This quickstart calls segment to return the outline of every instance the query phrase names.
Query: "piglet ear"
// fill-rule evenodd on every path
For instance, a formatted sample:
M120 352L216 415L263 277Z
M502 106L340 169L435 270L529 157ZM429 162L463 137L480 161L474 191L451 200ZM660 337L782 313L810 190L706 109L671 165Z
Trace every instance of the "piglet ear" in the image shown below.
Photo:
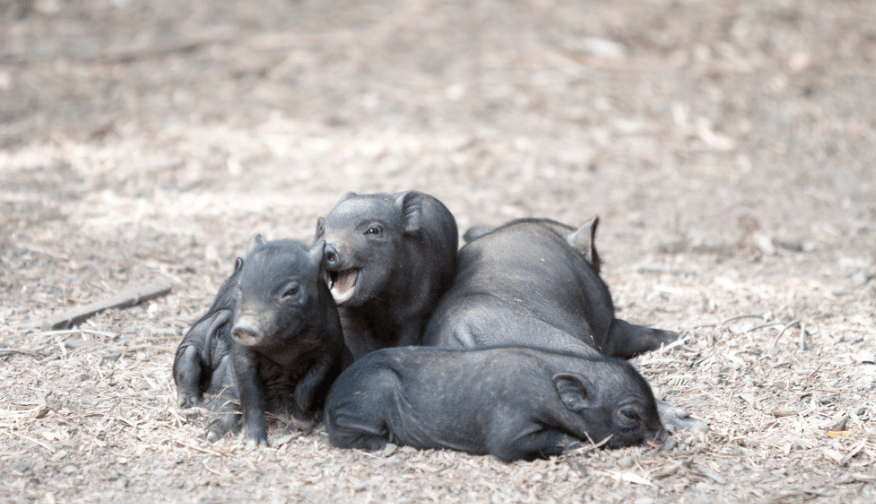
M497 229L497 227L492 225L475 225L466 231L463 236L464 241L467 243L471 242Z
M234 268L234 272L240 271L243 267L244 261L241 257L237 257L235 260Z
M358 195L358 194L354 192L348 192L343 196L339 202L339 203L351 198L359 196Z
M568 373L560 373L553 376L552 380L558 393L566 408L572 411L578 412L591 407L595 399L596 390L594 385L586 378L578 374Z
M315 239L318 240L323 237L324 231L324 221L325 221L324 217L319 217L317 221L315 235Z
M397 195L394 205L402 214L404 219L404 232L407 234L414 234L420 230L422 218L422 204L423 194L413 191L408 191Z
M592 264L598 274L600 267L600 261L595 246L595 235L599 222L599 217L595 215L592 219L580 227L575 231L566 235L565 239L567 243L584 255L585 259Z
M322 271L324 258L325 240L318 240L311 248L308 253L308 257L311 264L315 266L318 270Z
M249 255L255 248L264 244L264 241L260 233L255 233L250 237L247 250L247 255Z

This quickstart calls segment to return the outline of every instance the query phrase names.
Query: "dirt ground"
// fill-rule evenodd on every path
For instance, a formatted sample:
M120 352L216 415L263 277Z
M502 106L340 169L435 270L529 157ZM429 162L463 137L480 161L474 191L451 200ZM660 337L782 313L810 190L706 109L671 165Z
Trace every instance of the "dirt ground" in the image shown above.
M348 502L855 502L876 502L876 102L876 1L582 0L367 1L244 0L0 0L0 442L0 502L85 502L187 501ZM709 434L679 433L677 449L580 450L552 460L506 464L490 457L392 447L381 453L334 450L322 429L305 436L278 426L269 432L272 447L246 451L238 435L212 444L200 440L207 414L184 415L176 405L171 371L173 352L188 326L204 312L252 233L310 240L316 223L347 192L391 192L414 188L438 196L454 213L461 228L527 216L549 217L575 225L600 215L597 243L621 319L682 332L683 344L633 360L661 398L688 409L710 424ZM131 308L108 310L67 331L47 331L43 322L54 314L164 279L174 283L171 294Z

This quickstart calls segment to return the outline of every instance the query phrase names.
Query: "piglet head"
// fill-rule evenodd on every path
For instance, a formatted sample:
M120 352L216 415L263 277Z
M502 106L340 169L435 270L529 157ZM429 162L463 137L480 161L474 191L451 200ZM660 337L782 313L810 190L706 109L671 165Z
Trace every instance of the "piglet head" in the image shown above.
M652 391L646 381L627 363L610 359L582 359L582 363L590 364L579 372L558 373L552 378L559 397L566 409L577 417L577 424L581 432L579 439L590 439L597 443L607 439L608 447L621 447L642 444L651 441L661 442L665 436Z
M264 242L257 235L252 240L238 280L237 291L237 303L231 335L234 341L241 345L257 348L274 348L289 347L300 333L314 323L314 307L317 303L318 293L324 250L324 242L319 242L309 250L298 242L291 240Z
M324 260L326 282L337 305L353 307L362 305L373 299L384 295L398 279L398 275L410 275L416 272L403 271L405 265L403 256L406 240L418 237L422 227L422 194L412 191L393 195L380 194L360 195L353 193L347 194L329 214L317 222L316 240L326 240Z

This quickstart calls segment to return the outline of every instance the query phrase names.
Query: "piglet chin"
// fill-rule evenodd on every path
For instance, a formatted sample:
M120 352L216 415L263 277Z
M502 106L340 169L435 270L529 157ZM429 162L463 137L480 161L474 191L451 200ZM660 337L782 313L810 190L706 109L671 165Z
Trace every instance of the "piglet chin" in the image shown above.
M356 287L359 271L354 268L339 272L335 275L329 289L336 304L340 305L350 300L356 292Z

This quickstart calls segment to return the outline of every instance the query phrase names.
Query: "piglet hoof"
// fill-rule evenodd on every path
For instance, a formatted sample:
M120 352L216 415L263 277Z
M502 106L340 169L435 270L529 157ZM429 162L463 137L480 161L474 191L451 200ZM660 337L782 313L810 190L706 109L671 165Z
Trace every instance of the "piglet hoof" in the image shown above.
M193 419L201 415L205 410L202 408L193 406L186 408L181 408L179 412L181 416L186 418Z
M215 420L208 426L203 435L204 439L211 443L217 441L226 435L232 427L227 421Z
M265 447L269 446L267 439L263 438L262 439L256 438L252 438L248 437L245 442L245 446L247 450L253 450L261 446L265 446Z
M688 414L685 418L679 419L678 424L677 430L688 430L696 432L707 433L709 432L709 428L707 424L703 421L697 418L692 416L688 412Z
M305 419L299 418L292 416L291 419L290 424L294 429L303 433L307 435L310 434L318 422L318 419L314 418Z
M658 344L658 348L661 346L665 346L671 343L676 341L680 336L680 334L672 331L663 330L659 329L653 329L653 333Z
M182 393L178 399L178 404L181 409L189 409L197 406L198 402L198 395L183 395Z
M701 432L705 433L709 431L708 425L704 421L692 416L690 412L682 408L671 405L663 401L657 401L658 410L661 421L668 432L674 432L682 430L688 430Z
M678 446L678 441L675 439L671 437L667 436L667 437L662 443L662 450L667 451L672 450Z
M200 416L206 414L210 413L203 408L196 405L189 408L181 409L179 411L180 416L189 420L193 420Z
M203 438L208 442L213 443L220 439L224 434L219 432L218 433L218 429L211 425L203 434Z

